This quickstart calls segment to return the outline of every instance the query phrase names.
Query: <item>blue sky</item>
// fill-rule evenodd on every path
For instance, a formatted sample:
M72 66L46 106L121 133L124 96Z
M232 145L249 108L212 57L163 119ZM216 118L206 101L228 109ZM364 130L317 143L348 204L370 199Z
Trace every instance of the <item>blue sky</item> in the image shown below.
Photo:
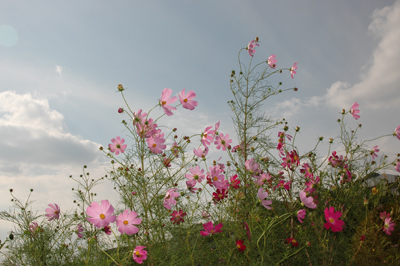
M101 145L105 146L116 136L127 136L119 121L127 118L116 112L124 104L117 90L117 84L122 83L126 88L126 96L131 108L148 110L156 104L163 88L172 88L174 95L184 89L196 91L199 106L192 112L180 108L171 119L162 120L166 125L180 129L182 134L199 133L204 127L221 121L221 132L234 134L227 101L232 99L229 88L230 70L238 68L237 52L257 36L261 39L253 60L257 62L267 59L272 53L278 57L278 67L288 67L298 61L298 71L293 80L287 72L278 77L285 87L298 87L300 91L286 93L268 101L264 109L276 118L285 117L291 127L300 126L299 146L301 152L314 145L318 136L337 137L339 130L336 120L344 107L347 111L356 100L360 104L361 118L357 121L348 118L348 126L353 127L362 122L361 138L369 138L392 133L399 124L400 100L400 49L400 1L236 1L44 1L24 2L7 0L2 2L0 14L0 210L8 210L11 202L7 192L12 187L19 198L25 200L30 188L34 188L34 208L43 213L48 203L58 203L64 211L72 208L72 182L67 176L80 174L82 165L87 164L92 175L103 176L108 163L97 149ZM390 137L371 143L371 147L376 145L391 158L400 151L400 141ZM13 225L1 221L0 239L3 240ZM109 193L105 185L100 191ZM107 194L111 202L115 195Z

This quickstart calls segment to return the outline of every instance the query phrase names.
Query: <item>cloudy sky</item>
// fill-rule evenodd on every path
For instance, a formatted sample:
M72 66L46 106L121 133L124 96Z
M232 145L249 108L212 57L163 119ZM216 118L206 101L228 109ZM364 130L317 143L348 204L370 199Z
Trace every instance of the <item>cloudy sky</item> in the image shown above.
M21 1L3 0L0 15L0 210L8 210L11 205L8 189L13 188L20 200L25 200L30 188L35 189L32 198L35 202L33 208L43 214L48 203L59 203L62 211L73 208L71 188L75 185L67 176L80 174L85 163L92 176L100 177L104 175L107 162L98 148L106 145L116 136L126 137L127 133L120 122L128 118L117 113L117 109L124 106L116 85L122 83L126 89L126 96L131 108L148 110L156 104L164 87L171 88L175 95L184 88L195 91L199 105L194 111L179 109L172 118L161 120L164 124L181 129L182 134L200 133L203 128L221 121L221 132L234 133L227 101L232 99L229 88L229 74L232 69L237 69L237 52L258 35L261 44L256 50L254 61L262 61L272 54L276 55L278 67L287 68L298 61L297 74L293 80L286 71L279 78L285 87L298 87L299 91L286 93L268 101L264 109L276 118L285 117L291 127L300 126L299 147L304 152L314 144L319 136L327 138L339 136L339 128L336 121L344 107L347 111L356 100L360 105L361 117L358 121L348 118L348 126L355 128L358 123L364 124L359 137L366 139L392 133L400 123L400 76L398 72L400 68L400 2L391 0L335 1L139 1ZM376 145L391 158L400 150L400 142L391 136L371 143L371 147ZM4 240L13 224L0 221L0 239ZM104 184L98 191L113 202L114 196ZM322 148L328 146L326 140Z

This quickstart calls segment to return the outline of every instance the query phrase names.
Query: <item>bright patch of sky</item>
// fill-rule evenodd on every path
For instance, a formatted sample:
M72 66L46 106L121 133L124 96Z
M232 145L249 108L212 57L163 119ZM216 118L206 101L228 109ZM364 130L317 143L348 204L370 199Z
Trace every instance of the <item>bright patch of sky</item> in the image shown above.
M133 110L148 110L156 104L164 88L171 88L175 95L183 89L195 91L199 105L194 111L179 108L171 118L163 118L160 122L170 128L177 127L180 134L189 135L199 133L206 127L221 121L221 132L234 134L227 102L232 99L229 88L229 76L232 69L238 69L236 53L258 35L261 44L256 49L254 61L261 62L275 53L278 67L290 68L294 62L298 62L297 75L292 79L287 71L271 82L282 81L284 87L298 87L299 91L279 95L266 103L265 110L276 118L285 117L291 129L300 126L301 130L298 140L300 153L312 148L319 136L336 137L339 133L338 119L343 108L348 110L356 100L360 104L361 118L357 121L349 117L346 123L353 128L362 123L361 138L369 138L392 133L399 124L400 77L397 72L400 67L400 2L365 0L362 4L350 1L233 1L120 1L116 2L74 1L57 2L41 1L30 2L5 1L0 12L0 192L0 210L7 210L11 204L8 189L13 188L17 196L23 201L33 187L34 209L43 214L48 203L59 203L62 211L73 208L71 188L75 185L67 176L81 174L82 165L87 164L92 176L103 177L108 162L98 150L100 144L106 148L112 137L120 136L125 137L127 144L131 143L120 121L128 118L117 113L117 109L125 106L117 90L117 84L122 83L125 87L127 100ZM371 143L371 148L376 145L391 158L400 151L400 142L394 138L384 138ZM99 188L99 202L105 194L111 202L117 200L106 184ZM0 221L0 238L2 242L13 226L9 223ZM242 60L246 60L247 53L242 53ZM157 107L154 114L162 114ZM323 149L328 147L326 140Z

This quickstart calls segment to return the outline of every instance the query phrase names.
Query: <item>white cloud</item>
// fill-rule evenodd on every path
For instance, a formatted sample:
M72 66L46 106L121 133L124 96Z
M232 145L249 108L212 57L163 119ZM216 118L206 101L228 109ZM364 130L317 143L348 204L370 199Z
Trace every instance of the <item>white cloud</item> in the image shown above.
M55 71L56 72L61 76L62 76L62 67L57 65Z

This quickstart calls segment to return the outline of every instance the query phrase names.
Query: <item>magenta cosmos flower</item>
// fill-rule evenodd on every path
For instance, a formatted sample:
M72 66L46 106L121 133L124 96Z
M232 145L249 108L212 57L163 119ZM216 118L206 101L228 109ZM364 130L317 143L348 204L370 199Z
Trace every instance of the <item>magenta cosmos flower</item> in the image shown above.
M147 247L143 246L138 246L134 249L133 254L133 259L136 263L140 264L144 263L142 262L147 259L147 251L143 250Z
M358 109L359 105L356 101L354 104L353 102L352 108L351 106L350 112L352 115L354 119L358 120L360 117L360 116L356 114L360 113L360 110Z
M277 61L277 59L275 59L276 55L272 55L268 58L267 62L270 67L270 68L275 69Z
M253 57L255 52L255 47L258 46L259 46L259 45L256 40L252 40L248 45L246 48L248 51L249 55Z
M174 114L170 111L172 110L176 110L176 108L169 105L173 103L177 100L177 98L176 96L169 98L171 96L172 92L172 90L167 88L164 88L164 89L162 92L161 98L159 102L162 107L164 111L167 116L171 116Z
M396 164L395 169L396 171L400 172L400 160L398 160Z
M179 197L179 193L174 191L179 190L177 189L169 189L167 192L163 202L164 207L169 210L171 209L171 205L176 205L177 203L175 199L173 198Z
M332 229L333 232L338 232L343 230L344 221L338 219L342 216L342 213L339 211L335 212L334 209L334 207L330 207L325 209L325 218L327 222L324 226L326 230Z
M309 197L306 196L306 192L303 190L299 192L300 199L305 206L311 209L314 209L318 206L313 202L314 200L311 196Z
M271 205L270 207L269 205L273 204L271 200L264 200L268 197L268 193L264 191L265 190L261 187L260 187L257 194L258 197L261 202L261 203L264 207L268 209L272 209Z
M391 231L395 231L394 230L395 223L392 221L391 220L392 218L387 217L385 220L384 224L383 229L386 234L391 235Z
M116 219L116 215L112 215L114 211L114 207L110 204L108 200L102 200L100 205L96 202L92 202L90 206L88 207L86 211L89 216L92 216L89 218L87 218L88 221L94 224L97 228L101 228L106 226L110 223L114 223Z
M224 226L223 225L222 223L215 225L215 229L212 221L207 222L209 223L203 224L203 227L205 231L200 231L200 234L203 236L208 236L210 234L212 235L224 231L220 229Z
M127 147L127 145L122 143L126 142L125 141L122 137L122 140L118 135L115 140L114 138L110 141L113 143L108 145L111 152L114 153L115 151L115 155L118 155L121 151L121 153L125 153L124 152Z
M243 252L246 248L245 244L244 246L244 241L242 240L237 240L236 243L236 247L238 248L239 252Z
M58 205L56 204L49 204L50 208L46 208L46 217L51 219L47 220L50 221L54 220L52 219L57 219L58 221L60 213L60 209Z
M178 225L182 222L184 222L183 216L184 218L186 215L186 213L181 209L178 211L176 211L176 210L171 213L172 218L169 219L174 222L172 223L174 224L178 224Z
M298 73L294 70L297 70L297 64L299 63L295 62L297 63L294 63L290 69L290 73L293 80L294 78L294 74L296 74Z
M180 102L185 109L194 110L194 109L198 104L198 102L193 100L196 96L196 95L193 90L189 91L185 97L185 89L183 89L181 93L178 93Z
M136 218L138 214L134 211L130 212L127 208L124 212L119 215L116 221L117 227L118 227L118 231L122 234L126 233L127 235L131 235L136 233L140 230L134 225L137 225L141 223L141 218Z
M225 151L226 151L226 148L230 145L228 144L232 143L232 139L229 139L229 134L223 135L225 134L221 133L216 137L216 139L214 143L216 146L217 144L216 149L218 149L219 150L222 146L222 150Z
M300 209L297 213L297 217L300 223L303 223L303 219L304 219L306 214L306 210L304 209Z
M400 141L400 124L395 130L394 134Z

